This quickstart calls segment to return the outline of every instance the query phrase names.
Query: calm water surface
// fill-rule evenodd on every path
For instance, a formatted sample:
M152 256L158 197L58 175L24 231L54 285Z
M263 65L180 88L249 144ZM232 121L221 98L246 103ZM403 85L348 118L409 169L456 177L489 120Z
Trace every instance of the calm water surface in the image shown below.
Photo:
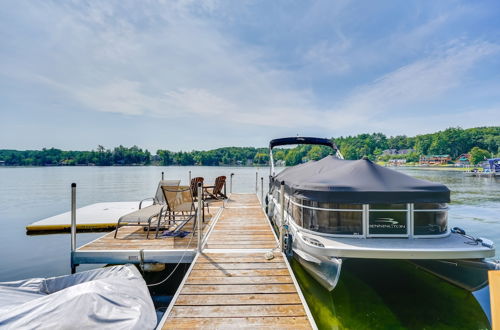
M192 176L203 176L207 182L211 182L218 176L234 173L233 192L253 192L255 188L255 176L256 170L264 179L267 186L268 168L220 167L62 167L14 168L0 167L0 282L31 277L47 277L69 273L70 236L66 234L31 236L25 235L25 226L35 221L67 211L70 205L70 182L77 182L77 202L79 207L97 202L114 201L133 201L152 196L163 170L167 179L181 179L185 184L188 180L188 171L192 170ZM465 328L476 329L489 327L486 317L472 295L422 272L417 272L400 262L390 262L380 265L376 261L360 263L353 261L344 268L338 287L331 293L325 291L295 263L293 267L320 328ZM446 184L452 190L452 201L449 212L450 226L459 226L471 234L490 238L500 247L500 179L467 177L458 172L406 169L398 169L409 175ZM76 237L79 246L103 234L83 233ZM80 266L80 271L92 265Z

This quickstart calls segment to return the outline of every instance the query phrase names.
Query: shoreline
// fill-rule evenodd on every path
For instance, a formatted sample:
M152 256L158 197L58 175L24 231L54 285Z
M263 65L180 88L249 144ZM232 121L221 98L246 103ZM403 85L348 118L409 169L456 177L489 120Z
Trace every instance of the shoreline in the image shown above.
M0 168L52 168L56 167L69 168L96 167L102 168L115 167L227 167L250 168L256 168L269 167L269 164L249 165L236 165L238 164L230 165L169 165L152 164L148 165L44 165L40 166L18 165L1 165ZM389 168L395 169L404 168L402 169L425 170L449 171L460 172L465 172L474 168L475 167L461 167L429 166L385 166L382 164L377 163L378 165ZM480 170L482 168L476 167ZM288 165L283 167L289 167Z

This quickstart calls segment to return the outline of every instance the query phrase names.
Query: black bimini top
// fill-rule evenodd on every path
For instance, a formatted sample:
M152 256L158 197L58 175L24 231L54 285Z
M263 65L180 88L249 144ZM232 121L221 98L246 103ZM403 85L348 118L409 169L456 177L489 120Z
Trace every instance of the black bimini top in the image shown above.
M334 143L330 140L325 138L307 137L289 137L276 139L270 141L270 150L277 146L287 145L302 144L318 145L322 145L330 147L335 150L338 150Z
M356 160L342 160L330 155L318 161L312 161L285 169L273 178L273 185L278 187L283 180L285 184L285 189L288 194L297 198L321 202L367 204L379 203L448 203L450 199L450 191L445 185L415 178L399 172L378 165L366 159Z

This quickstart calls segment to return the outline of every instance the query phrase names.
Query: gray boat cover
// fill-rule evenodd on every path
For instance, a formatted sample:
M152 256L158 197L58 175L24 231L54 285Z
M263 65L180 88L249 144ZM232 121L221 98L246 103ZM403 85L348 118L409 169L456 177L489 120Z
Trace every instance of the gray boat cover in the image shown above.
M71 275L49 278L37 278L11 282L0 283L0 328L5 329L153 329L157 323L155 309L146 284L138 270L132 265L123 265L86 271Z
M368 159L354 160L347 160L339 159L333 156L328 156L318 161L312 161L285 169L273 178L273 186L278 187L283 180L285 184L285 189L288 194L296 198L322 202L365 204L374 203L446 203L450 201L450 191L445 185L415 178L399 172L375 164Z

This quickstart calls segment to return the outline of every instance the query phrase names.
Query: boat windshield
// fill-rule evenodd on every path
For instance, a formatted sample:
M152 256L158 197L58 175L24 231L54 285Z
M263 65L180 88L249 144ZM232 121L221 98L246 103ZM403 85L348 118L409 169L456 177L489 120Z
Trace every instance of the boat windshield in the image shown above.
M426 203L384 204L351 204L325 203L293 198L288 200L288 211L295 223L305 229L317 232L336 235L375 237L408 237L413 236L426 237L441 236L448 233L447 218L447 203Z

